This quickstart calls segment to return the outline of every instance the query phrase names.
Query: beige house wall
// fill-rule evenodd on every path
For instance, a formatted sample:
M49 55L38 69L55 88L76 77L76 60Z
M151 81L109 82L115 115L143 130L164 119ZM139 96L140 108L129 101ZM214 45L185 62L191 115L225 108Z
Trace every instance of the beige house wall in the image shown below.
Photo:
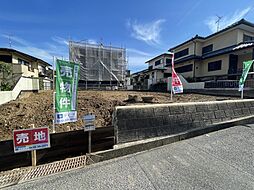
M243 54L238 56L238 67L237 65L238 69L242 69L243 67L243 62L245 61L252 60L252 54L248 53L249 54Z
M36 77L40 76L38 74L38 69L34 69L33 71L29 71L28 68L28 66L19 64L13 64L13 74L21 74L22 76L29 77Z
M162 56L161 56L149 62L148 61L148 66L153 66L153 68L164 68L164 67L166 63L166 58L172 58L170 56L164 55ZM160 65L155 66L155 62L159 60L162 60Z
M204 42L203 45L203 47L207 46L211 44L213 44L213 51L227 47L238 44L238 30L236 29L232 29L234 30L227 31L212 37Z
M235 27L228 30L205 39L206 40L198 39L193 40L177 48L173 49L174 53L179 52L187 48L189 49L188 54L179 58L175 59L176 61L192 55L202 56L202 48L209 45L213 44L213 51L214 51L229 47L243 42L243 36L246 35L250 36L254 36L254 32L253 27L248 26L244 25L239 26ZM229 67L229 57L230 53L229 54L221 55L210 58L203 60L195 60L195 66L194 64L194 60L184 62L179 64L175 64L175 69L186 65L193 64L193 71L189 72L181 73L182 76L186 78L210 76L219 75L227 75ZM232 54L238 55L238 69L242 69L242 65L243 61L251 60L252 58L253 46L252 48L246 49L241 50L232 52ZM221 66L221 70L211 71L208 72L208 63L220 60L222 61ZM164 56L162 56L157 58L151 62L149 62L149 66L153 65L153 68L163 68L163 64L156 66L154 66L155 61L160 60L158 59L163 59L163 63L166 63ZM164 77L163 73L159 73L158 71L154 71L157 80ZM254 69L254 64L253 67Z
M243 35L246 34L244 35L254 36L254 32L250 32L242 29L236 28L229 31L225 32L222 33L212 37L204 41L200 40L195 40L195 43L192 41L182 46L175 49L174 50L175 54L176 53L187 48L189 48L189 54L185 56L178 58L179 59L186 57L190 55L194 55L195 52L196 55L201 56L202 54L202 48L209 45L213 44L213 51L217 50L234 45L238 44L242 42L243 42ZM196 42L196 50L194 53L194 45Z
M31 77L38 77L38 63L34 61L32 61L23 56L12 55L14 56L12 56L13 68L15 73L22 73L22 76ZM33 70L29 71L28 66L19 64L18 61L18 59L22 59L22 60L26 61L31 64L31 69Z
M196 42L196 50L195 54L198 56L202 56L202 51L203 43L201 42Z
M176 64L175 63L175 68L177 68L187 65L192 64L193 67L194 61L187 61L182 63ZM189 72L180 73L183 77L188 78L192 78L193 76L193 70Z
M164 61L163 57L158 57L158 58L152 61L153 68L163 68L164 66ZM161 60L161 64L156 66L155 67L155 62L159 60Z
M201 62L197 65L198 67L198 69L196 69L196 77L210 76L217 75L223 75L228 74L229 60L229 55L227 54L228 55L215 56L217 57L207 59ZM208 72L208 63L211 62L218 61L220 60L222 61L221 70L213 71Z
M155 71L156 73L156 80L159 81L159 80L164 78L164 73L161 71Z
M254 32L250 32L245 30L239 29L238 30L238 43L243 42L243 36L246 35L250 36L254 36Z
M149 78L152 82L152 84L156 84L157 83L162 79L164 78L164 73L162 71L158 70L154 70L147 73L148 76L149 74ZM152 78L152 73L154 73L154 78Z
M189 53L186 55L176 59L175 60L181 59L190 55L193 55L194 53L194 42L190 42L178 48L174 49L174 53L180 52L181 51L187 48L189 48Z

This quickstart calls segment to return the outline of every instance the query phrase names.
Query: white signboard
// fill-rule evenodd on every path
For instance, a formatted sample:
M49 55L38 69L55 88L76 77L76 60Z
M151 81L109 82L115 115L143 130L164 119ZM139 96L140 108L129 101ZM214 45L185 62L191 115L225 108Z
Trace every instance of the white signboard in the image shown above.
M90 131L95 130L95 126L94 123L95 119L95 115L86 115L83 117L84 123L85 121L84 131Z
M85 125L84 127L84 131L91 131L95 130L95 126L93 125Z

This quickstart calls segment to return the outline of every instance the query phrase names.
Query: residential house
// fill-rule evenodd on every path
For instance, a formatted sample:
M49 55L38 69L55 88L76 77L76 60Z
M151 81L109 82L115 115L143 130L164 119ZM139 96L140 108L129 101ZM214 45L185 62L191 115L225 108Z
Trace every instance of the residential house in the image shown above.
M153 88L153 86L161 83L165 84L167 82L167 78L171 76L171 68L172 54L168 52L161 54L145 62L147 65L148 63L148 69L143 70L132 74L131 77L131 85L132 83L134 89L139 90L148 90L152 88Z
M170 52L174 52L175 56L175 70L187 79L191 79L205 81L213 79L216 77L221 79L230 80L235 80L237 75L238 75L242 72L243 62L244 61L250 60L254 59L254 24L243 19L228 27L206 37L196 36L176 46L169 49Z
M148 69L147 73L149 76L150 81L151 79L151 84L153 85L161 82L165 82L165 78L166 79L171 76L171 68L170 68L172 60L172 54L168 52L157 56L145 62L146 63L148 64Z
M130 85L133 85L133 89L136 90L148 90L148 88L147 84L148 84L147 80L149 77L150 76L146 74L148 70L149 69L147 69L137 72L131 74L130 79Z
M7 63L11 65L11 76L8 77L9 81L14 85L18 81L20 77L35 78L39 78L40 80L40 88L43 89L51 89L52 77L52 72L53 74L52 68L50 64L40 59L22 52L13 49L7 48L0 48L0 61L3 62ZM0 77L0 78L4 78L2 77L4 76Z

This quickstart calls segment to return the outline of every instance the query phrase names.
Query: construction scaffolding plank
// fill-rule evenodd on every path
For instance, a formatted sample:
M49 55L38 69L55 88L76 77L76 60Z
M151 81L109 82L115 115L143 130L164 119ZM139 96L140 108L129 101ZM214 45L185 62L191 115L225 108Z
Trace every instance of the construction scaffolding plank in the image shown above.
M97 82L107 84L111 86L113 84L122 84L125 79L125 75L127 67L126 54L126 48L121 48L109 46L105 46L101 44L91 44L84 42L79 42L69 41L69 55L70 60L75 62L80 63L81 67L80 80L88 82Z

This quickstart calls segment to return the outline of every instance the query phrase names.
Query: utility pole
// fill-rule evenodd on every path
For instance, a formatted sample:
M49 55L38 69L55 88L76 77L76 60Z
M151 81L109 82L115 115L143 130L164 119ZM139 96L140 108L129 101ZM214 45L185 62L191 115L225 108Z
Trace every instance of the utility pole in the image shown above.
M216 19L218 20L214 23L217 24L217 33L219 30L219 25L220 21L223 17L224 16L220 16L216 15L218 19Z

